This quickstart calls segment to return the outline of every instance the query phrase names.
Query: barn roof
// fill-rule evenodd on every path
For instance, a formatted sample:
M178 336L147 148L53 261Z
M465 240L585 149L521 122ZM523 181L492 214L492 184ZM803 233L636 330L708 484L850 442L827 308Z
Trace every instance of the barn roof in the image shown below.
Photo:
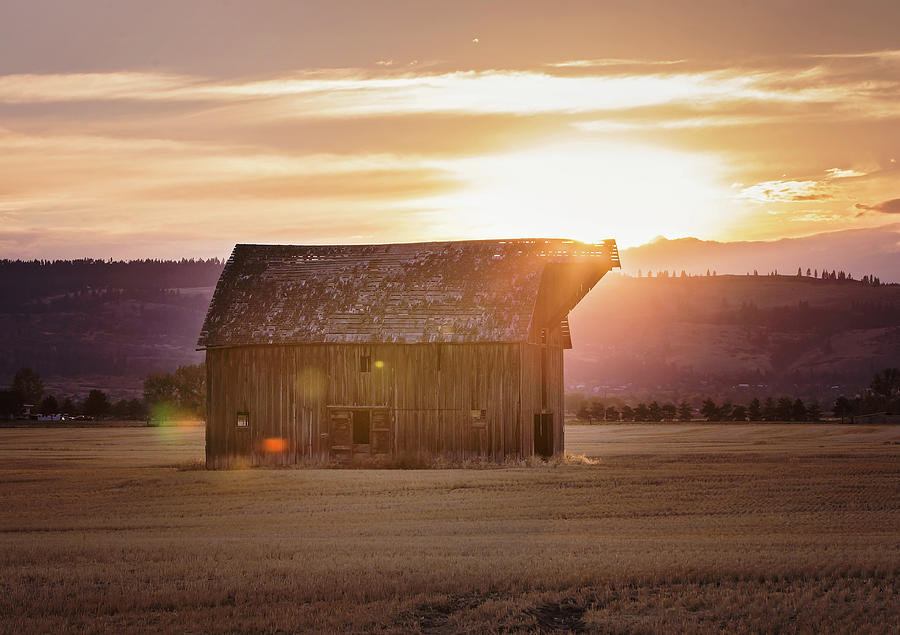
M587 288L619 262L614 240L591 244L555 239L500 240L367 245L303 246L237 244L219 279L198 343L200 347L331 342L520 342L527 338L545 268L551 263L583 263L600 272Z

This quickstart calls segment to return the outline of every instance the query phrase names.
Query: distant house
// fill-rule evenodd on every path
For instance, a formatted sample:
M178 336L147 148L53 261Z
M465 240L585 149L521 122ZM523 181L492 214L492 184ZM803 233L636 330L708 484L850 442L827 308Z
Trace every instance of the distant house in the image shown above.
M208 468L226 468L242 464L290 464L305 460L343 460L360 456L522 457L537 454L546 456L563 451L563 350L571 347L567 314L611 268L620 266L615 241L587 244L565 240L533 239L374 245L318 246L236 245L218 283L197 345L206 351L207 389L206 459Z

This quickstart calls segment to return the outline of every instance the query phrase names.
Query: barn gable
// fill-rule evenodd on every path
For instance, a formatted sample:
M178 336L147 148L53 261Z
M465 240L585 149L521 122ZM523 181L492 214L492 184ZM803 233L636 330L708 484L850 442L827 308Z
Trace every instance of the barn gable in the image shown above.
M556 239L523 239L400 244L321 246L237 245L221 275L199 339L200 348L262 344L354 343L519 342L528 340L536 323L564 320L568 312L606 272L619 263L614 240L595 245Z

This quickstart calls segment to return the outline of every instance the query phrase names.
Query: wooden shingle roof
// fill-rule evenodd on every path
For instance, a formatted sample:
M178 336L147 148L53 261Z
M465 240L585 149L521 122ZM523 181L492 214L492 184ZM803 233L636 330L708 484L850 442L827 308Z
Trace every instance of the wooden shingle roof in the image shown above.
M260 245L237 244L219 279L198 343L200 347L338 342L513 342L527 339L544 269L550 263L589 262L605 271L619 264L614 240L595 245L556 239L519 239L401 244L317 246Z

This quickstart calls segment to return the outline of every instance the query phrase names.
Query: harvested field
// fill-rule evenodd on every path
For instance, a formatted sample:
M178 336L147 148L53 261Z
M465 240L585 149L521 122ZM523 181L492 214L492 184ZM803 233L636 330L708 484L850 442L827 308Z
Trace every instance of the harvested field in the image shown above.
M472 470L353 470L289 469L212 472L195 469L203 453L203 427L80 429L0 429L0 631L351 631L444 633L470 631L836 631L893 632L900 614L900 426L762 425L619 425L569 426L568 451L599 457L598 463Z

